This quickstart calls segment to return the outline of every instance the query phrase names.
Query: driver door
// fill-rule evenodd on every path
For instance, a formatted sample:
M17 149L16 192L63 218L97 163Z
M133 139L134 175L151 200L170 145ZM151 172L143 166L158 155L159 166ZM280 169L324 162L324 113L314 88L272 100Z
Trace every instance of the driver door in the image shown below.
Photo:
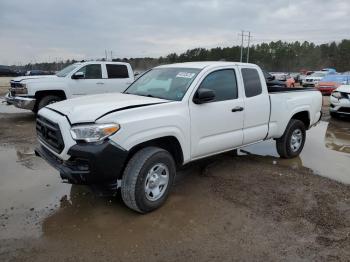
M215 100L202 104L196 104L192 101L189 102L191 121L191 149L192 159L200 158L209 155L228 150L242 145L243 141L244 107L244 99L239 91L236 76L236 68L216 70L208 74L201 83L198 89L204 88L215 91Z
M84 95L86 95L102 93L106 92L105 87L104 79L102 77L102 73L101 64L89 64L81 68L76 72L74 73L82 72L84 77L77 79L72 78L70 82L70 89L73 96L74 97Z

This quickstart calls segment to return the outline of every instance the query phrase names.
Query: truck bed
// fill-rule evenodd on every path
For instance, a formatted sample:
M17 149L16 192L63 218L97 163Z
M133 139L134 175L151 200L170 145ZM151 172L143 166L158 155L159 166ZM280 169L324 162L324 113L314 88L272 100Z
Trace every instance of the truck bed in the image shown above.
M269 128L269 133L268 137L273 138L278 138L282 136L291 117L297 112L308 112L310 123L310 125L315 124L319 120L320 114L320 109L322 105L322 98L321 94L317 89L311 88L281 88L279 87L269 91L271 110Z
M287 92L302 91L316 91L318 90L314 88L304 87L281 87L277 86L275 87L268 87L268 92L271 93Z

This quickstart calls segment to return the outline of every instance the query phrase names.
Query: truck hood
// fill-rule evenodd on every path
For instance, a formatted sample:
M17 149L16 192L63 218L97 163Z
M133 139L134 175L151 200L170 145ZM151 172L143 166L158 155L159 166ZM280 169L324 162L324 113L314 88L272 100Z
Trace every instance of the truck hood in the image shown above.
M340 86L335 90L340 92L349 93L350 95L350 85L342 85Z
M47 80L47 78L59 78L55 75L38 75L36 76L22 76L13 78L11 81L18 82L26 81L25 82L32 80L38 81L43 80Z
M155 104L164 103L170 101L162 99L128 94L118 93L111 93L107 94L102 94L86 96L67 100L49 105L46 107L67 116L71 124L82 123L90 123L95 121L103 116L113 112L118 111L126 110L138 107L149 106Z

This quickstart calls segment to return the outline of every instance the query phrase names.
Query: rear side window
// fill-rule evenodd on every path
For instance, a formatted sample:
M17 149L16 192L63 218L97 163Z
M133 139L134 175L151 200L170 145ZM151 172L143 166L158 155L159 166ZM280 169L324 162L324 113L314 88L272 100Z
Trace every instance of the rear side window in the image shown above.
M108 78L129 78L128 70L126 65L120 65L108 64L106 65L108 76Z
M211 73L204 79L199 88L201 89L202 88L209 89L214 91L216 97L214 102L227 100L236 99L238 96L238 91L235 71L232 69L226 69L224 70L216 71Z
M244 68L241 70L243 79L246 97L253 97L258 95L262 93L262 87L259 75L257 70L252 68Z
M90 64L83 67L79 70L76 72L83 72L85 76L85 79L100 79L102 78L102 74L101 65L99 64Z

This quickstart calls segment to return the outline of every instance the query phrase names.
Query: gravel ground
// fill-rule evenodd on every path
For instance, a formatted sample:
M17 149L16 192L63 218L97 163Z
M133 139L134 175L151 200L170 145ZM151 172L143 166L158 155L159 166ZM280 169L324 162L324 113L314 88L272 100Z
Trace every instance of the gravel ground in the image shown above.
M349 261L350 253L350 187L344 183L350 182L348 169L350 141L350 121L346 119L330 119L324 107L324 121L308 133L308 141L301 157L291 160L279 159L274 149L274 142L263 143L257 147L248 147L241 150L238 155L224 154L188 165L179 172L171 195L163 208L146 215L139 215L126 208L118 197L101 197L86 187L62 184L56 171L34 155L35 139L34 116L28 112L17 112L0 113L0 261L223 261Z

